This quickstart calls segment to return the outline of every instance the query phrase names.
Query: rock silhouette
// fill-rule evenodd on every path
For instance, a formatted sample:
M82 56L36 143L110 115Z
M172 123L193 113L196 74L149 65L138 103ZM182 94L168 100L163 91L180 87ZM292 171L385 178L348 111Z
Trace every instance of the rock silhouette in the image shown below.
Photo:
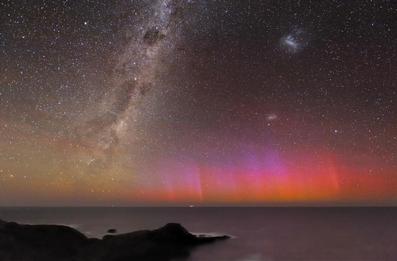
M168 224L161 228L154 230L145 230L117 235L107 235L100 239L91 239L74 229L66 226L50 225L22 225L12 222L5 222L0 220L0 260L5 261L100 261L129 261L136 260L155 261L159 260L164 261L170 260L177 257L184 257L188 256L191 249L199 245L227 239L230 237L226 236L206 237L200 236L196 236L188 232L184 227L179 224L173 223Z
M117 229L108 229L107 233L113 234L117 233Z

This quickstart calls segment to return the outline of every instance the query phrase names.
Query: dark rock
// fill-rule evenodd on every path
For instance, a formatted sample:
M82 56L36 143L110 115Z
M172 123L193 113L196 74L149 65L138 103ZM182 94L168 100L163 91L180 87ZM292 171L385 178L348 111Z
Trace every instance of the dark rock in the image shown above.
M169 224L156 230L145 230L119 235L107 235L102 240L98 239L90 239L76 230L65 226L49 225L20 225L16 223L0 221L0 260L5 261L58 261L117 261L144 260L151 261L160 260L164 261L179 257L184 257L189 255L189 251L196 246L230 238L226 236L216 237L198 237L188 232L185 228L178 224Z
M112 234L117 233L117 230L115 229L110 229L106 232Z
M81 233L76 230L65 226L47 225L20 225L11 221L10 223L5 223L0 229L0 260L48 260L48 258L61 258L65 259L73 257L77 255L79 249L86 246L89 242L87 238Z

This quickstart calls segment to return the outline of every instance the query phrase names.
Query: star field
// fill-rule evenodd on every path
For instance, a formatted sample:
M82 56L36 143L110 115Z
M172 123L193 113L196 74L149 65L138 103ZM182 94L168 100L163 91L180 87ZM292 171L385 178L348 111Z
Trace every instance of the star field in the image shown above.
M397 88L396 84L397 66L397 5L392 1L219 1L197 0L113 1L86 0L80 1L32 1L0 0L0 205L42 205L245 204L395 204L397 197Z

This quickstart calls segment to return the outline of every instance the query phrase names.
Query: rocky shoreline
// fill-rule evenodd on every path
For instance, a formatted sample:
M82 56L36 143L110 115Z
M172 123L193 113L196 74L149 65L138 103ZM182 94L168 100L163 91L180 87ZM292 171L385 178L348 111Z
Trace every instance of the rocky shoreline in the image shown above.
M212 243L216 241L229 239L229 236L197 236L190 233L180 224L172 223L166 225L156 230L142 230L124 234L114 235L106 235L101 239L89 238L80 232L70 227L55 225L24 225L13 222L7 222L0 220L0 260L5 261L67 261L141 261L165 261L189 256L190 250L195 247L204 244Z

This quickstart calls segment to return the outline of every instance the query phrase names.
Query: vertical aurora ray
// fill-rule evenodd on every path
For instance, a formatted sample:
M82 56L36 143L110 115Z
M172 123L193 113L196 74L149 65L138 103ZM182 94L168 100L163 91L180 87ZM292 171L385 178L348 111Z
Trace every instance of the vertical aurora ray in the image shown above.
M221 204L309 204L319 202L334 202L342 204L346 202L354 202L358 203L372 197L376 200L381 200L390 196L391 190L396 183L395 178L392 183L385 182L381 177L362 174L361 170L350 167L336 156L328 152L318 155L282 155L277 152L266 151L261 153L251 153L243 155L235 155L235 160L222 162L216 164L212 161L208 163L184 159L163 161L155 168L159 172L155 175L161 175L164 186L153 187L151 191L156 191L156 197L166 203ZM366 188L366 193L359 193L358 187L348 180L360 180L361 186Z

